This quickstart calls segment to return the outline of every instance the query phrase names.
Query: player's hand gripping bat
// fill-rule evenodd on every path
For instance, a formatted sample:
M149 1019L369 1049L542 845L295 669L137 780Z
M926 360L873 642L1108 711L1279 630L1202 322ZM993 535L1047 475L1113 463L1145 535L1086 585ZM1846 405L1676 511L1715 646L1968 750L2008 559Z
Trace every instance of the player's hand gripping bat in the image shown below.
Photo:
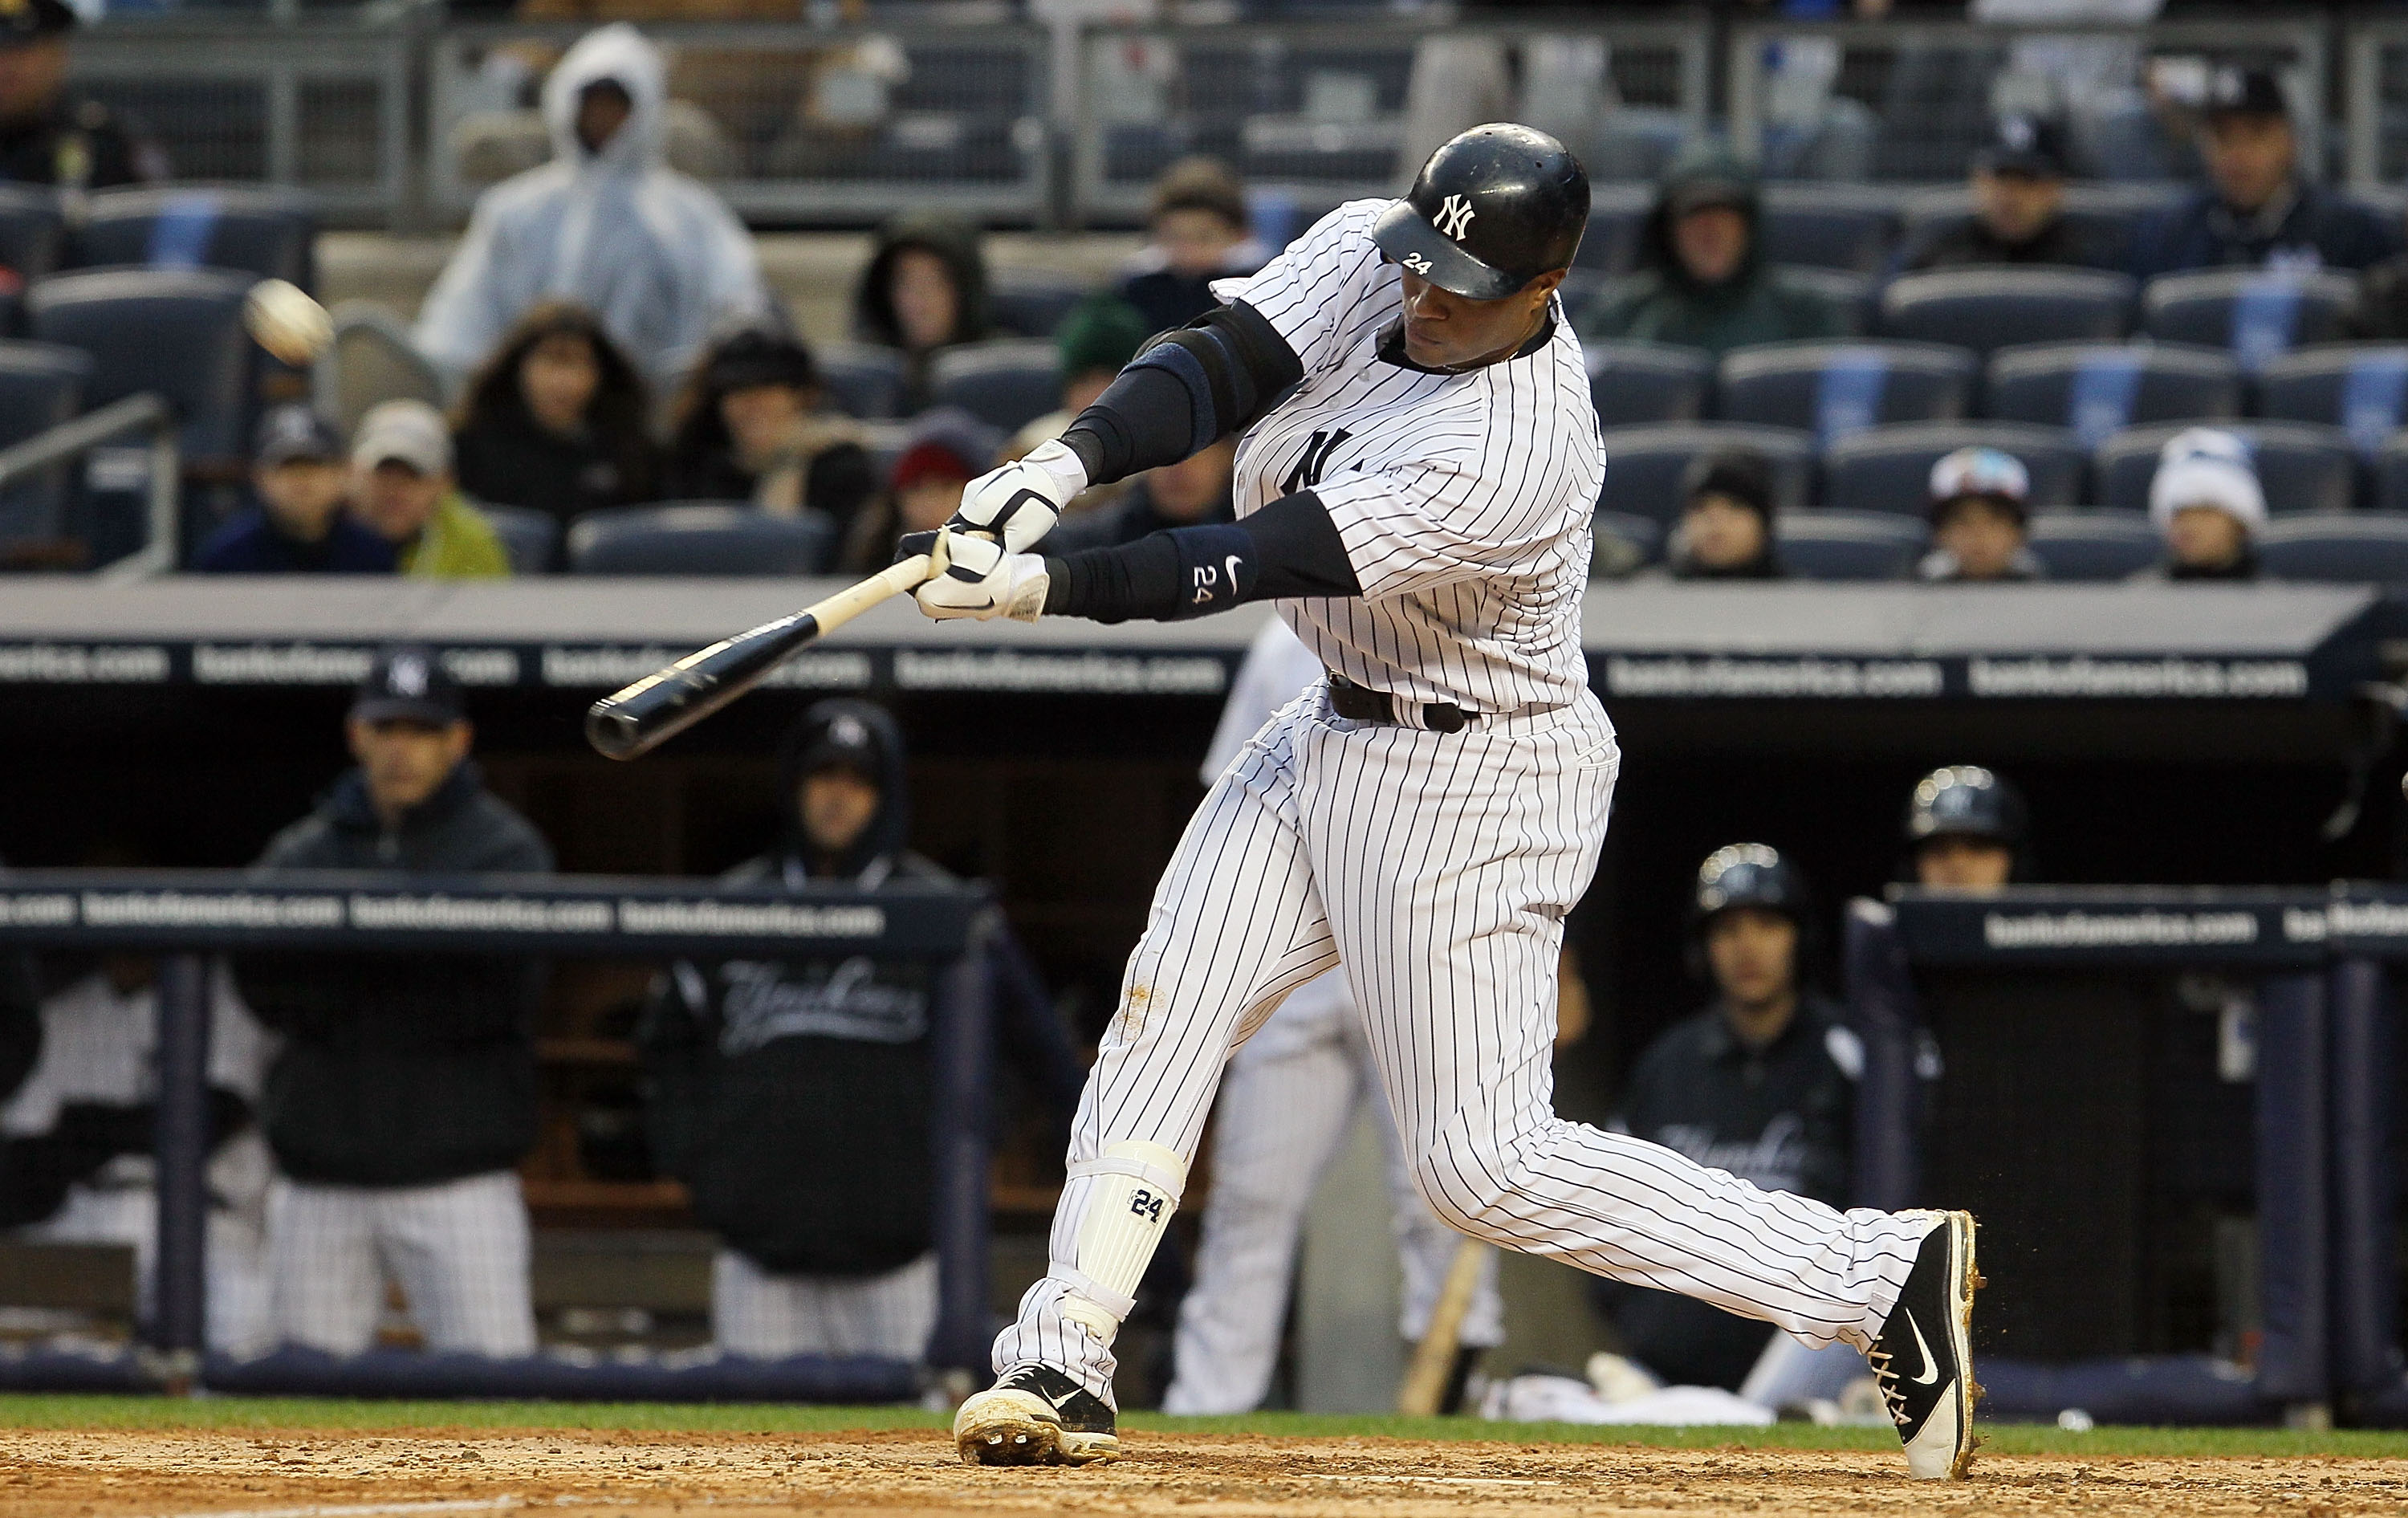
M605 756L624 760L638 757L739 697L803 647L894 595L908 593L943 571L947 564L943 535L939 534L930 551L903 558L882 572L799 611L761 625L697 652L595 703L587 714L586 732L591 746Z

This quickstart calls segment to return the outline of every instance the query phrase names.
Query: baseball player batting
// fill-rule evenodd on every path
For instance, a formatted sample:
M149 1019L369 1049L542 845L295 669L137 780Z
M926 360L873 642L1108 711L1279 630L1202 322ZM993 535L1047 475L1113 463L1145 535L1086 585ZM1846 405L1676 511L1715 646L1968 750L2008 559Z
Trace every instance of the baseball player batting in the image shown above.
M1971 1457L1973 1223L1965 1212L1848 1210L1758 1187L1656 1146L1555 1117L1550 1058L1563 920L1595 871L1620 760L1613 729L1587 686L1580 614L1604 453L1580 351L1555 294L1587 220L1585 171L1553 137L1495 123L1451 139L1424 165L1407 199L1342 205L1258 274L1215 284L1222 305L1143 351L1057 441L973 482L944 532L951 567L914 593L928 616L1178 620L1270 599L1328 672L1248 742L1198 807L1160 884L1081 1103L1044 1276L994 1345L996 1383L961 1405L954 1435L977 1463L1092 1462L1116 1453L1112 1339L1174 1209L1225 1062L1293 989L1343 962L1416 1186L1440 1218L1464 1234L1769 1321L1812 1346L1842 1341L1867 1353L1918 1477L1961 1475ZM1236 432L1237 522L1161 531L1130 544L1051 558L1030 551L1078 490L1178 459Z

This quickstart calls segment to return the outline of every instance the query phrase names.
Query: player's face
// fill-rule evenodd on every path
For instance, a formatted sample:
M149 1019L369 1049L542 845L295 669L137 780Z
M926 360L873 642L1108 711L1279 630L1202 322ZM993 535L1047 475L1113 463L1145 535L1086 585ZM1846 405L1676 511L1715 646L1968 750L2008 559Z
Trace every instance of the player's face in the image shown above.
M1757 513L1721 493L1708 493L1696 497L1684 513L1681 529L1688 560L1704 569L1722 571L1736 569L1757 561L1766 548L1764 521Z
M1244 231L1211 211L1197 208L1170 210L1154 221L1153 236L1170 270L1186 279L1203 278L1221 272L1226 253L1243 240Z
M450 479L446 474L425 474L397 460L388 460L368 470L354 470L354 498L363 521L380 535L397 544L412 541L432 519Z
M1720 912L1706 925L1705 943L1709 966L1717 987L1727 1000L1744 1009L1775 1002L1794 990L1798 931L1795 924L1784 914L1761 908L1735 907Z
M915 350L932 348L953 341L958 321L959 298L949 265L932 251L909 247L896 254L890 272L890 298L898 327L907 347Z
M838 854L857 841L875 816L882 797L879 787L853 768L833 765L804 777L797 790L797 810L807 837L815 848Z
M1402 275L1404 346L1408 359L1430 368L1454 369L1474 366L1508 356L1531 337L1563 275L1560 270L1540 275L1515 294L1495 300L1475 300L1450 293L1406 270Z
M1709 205L1679 217L1671 229L1675 253L1687 275L1699 284L1718 285L1737 274L1749 248L1747 220L1736 208Z
M2246 532L2240 521L2218 508L2203 506L2179 508L2172 514L2166 530L2169 557L2175 566L2192 569L2221 569L2238 564L2246 545Z
M2210 119L2201 134L2202 150L2209 174L2224 202L2240 210L2254 211L2263 206L2291 175L2297 157L2297 143L2287 118L2272 114L2224 113Z
M308 542L323 537L347 492L347 472L342 465L332 460L294 459L254 470L254 483L265 508L285 532Z
M1942 514L1933 532L1934 545L1955 556L1963 578L1979 581L2006 578L2025 542L2026 532L2021 519L2011 509L1983 497L1966 497L1955 503Z
M442 726L404 719L369 723L354 719L346 723L350 746L362 769L370 800L380 815L391 818L424 802L469 752L472 726L464 721Z
M601 383L601 368L591 341L577 333L555 333L539 339L521 359L519 377L522 394L533 420L549 432L563 435L576 432Z
M2062 180L2023 173L1994 173L1976 169L1971 178L1977 216L1993 236L2007 243L2022 243L2038 235L2059 213L2065 197Z
M1914 858L1918 883L1929 888L1995 892L2008 882L2014 863L2012 850L1995 840L1961 835L1944 835L1926 840L1917 850Z

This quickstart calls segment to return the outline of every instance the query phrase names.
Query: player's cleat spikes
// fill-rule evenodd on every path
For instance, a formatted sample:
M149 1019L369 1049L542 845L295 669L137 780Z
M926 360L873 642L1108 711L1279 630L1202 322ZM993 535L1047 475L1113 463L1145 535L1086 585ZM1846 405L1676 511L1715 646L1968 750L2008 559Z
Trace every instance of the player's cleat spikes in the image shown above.
M1970 1349L1970 1325L1973 1293L1981 1280L1974 1267L1974 1224L1970 1212L1937 1212L1940 1224L1925 1237L1903 1289L1868 1360L1906 1449L1911 1474L1917 1479L1963 1478L1973 1455L1972 1409L1975 1392Z
M989 1389L968 1397L957 1411L953 1432L963 1460L983 1465L1085 1464L1110 1459L1118 1453L1114 1410L1063 1373L1040 1365L1013 1369Z

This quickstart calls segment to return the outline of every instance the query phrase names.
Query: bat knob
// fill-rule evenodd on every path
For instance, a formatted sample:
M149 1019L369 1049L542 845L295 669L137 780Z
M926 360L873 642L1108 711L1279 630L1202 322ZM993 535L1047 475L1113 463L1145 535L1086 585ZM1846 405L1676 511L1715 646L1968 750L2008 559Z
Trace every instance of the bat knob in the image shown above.
M639 754L646 746L641 726L631 715L617 708L609 698L595 702L587 713L585 730L589 743L598 753L613 759L630 759Z

